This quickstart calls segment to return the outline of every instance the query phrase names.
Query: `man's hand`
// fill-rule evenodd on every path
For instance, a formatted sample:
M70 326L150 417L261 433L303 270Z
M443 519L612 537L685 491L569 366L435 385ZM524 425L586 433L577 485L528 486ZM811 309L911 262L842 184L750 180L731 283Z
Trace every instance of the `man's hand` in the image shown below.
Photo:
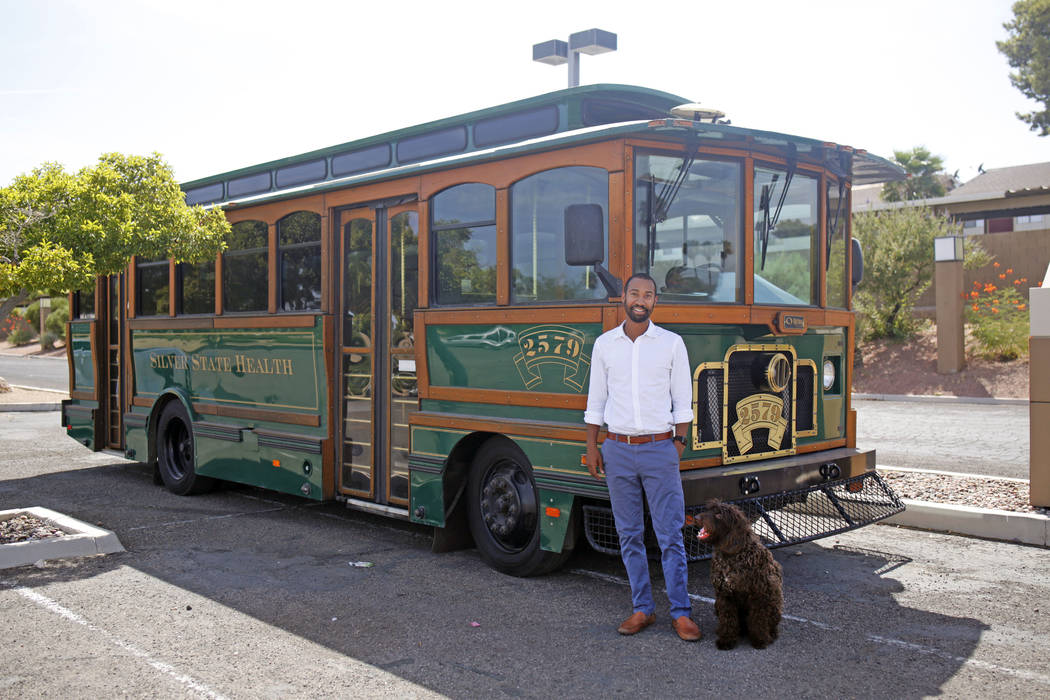
M603 460L600 452L596 444L589 442L587 446L586 461L586 465L591 476L595 478L603 478L605 474Z
M685 449L685 444L679 441L675 440L674 444L677 450L679 459L680 461Z

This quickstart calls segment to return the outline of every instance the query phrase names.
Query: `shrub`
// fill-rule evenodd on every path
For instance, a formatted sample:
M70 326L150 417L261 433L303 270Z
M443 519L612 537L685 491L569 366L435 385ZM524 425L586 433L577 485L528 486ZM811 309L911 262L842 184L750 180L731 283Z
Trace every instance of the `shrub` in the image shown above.
M53 333L49 331L46 331L40 338L41 349L48 350L54 349L54 345L58 337Z
M859 213L853 216L853 234L861 242L865 265L864 278L854 298L856 309L865 315L864 339L889 337L906 338L914 335L919 326L912 312L915 303L932 282L934 266L933 255L933 238L960 234L960 225L924 207L904 207L897 209ZM971 269L988 263L988 255L974 239L966 238L965 267Z
M977 342L979 355L988 359L1010 360L1025 356L1028 350L1029 324L1029 311L1024 298L1017 289L1027 282L1027 278L1015 278L1012 268L1003 268L997 261L994 266L997 278L995 282L975 282L974 287L966 296L968 303L965 314L971 326L972 335Z
M20 321L22 321L21 317L17 310L14 310L0 325L0 340L6 340L11 332L15 329Z
M65 338L66 330L66 324L69 319L68 304L61 308L52 310L45 320L45 331L49 332L59 339Z
M35 334L29 326L23 322L23 324L20 324L9 334L7 339L12 345L19 346L28 344L34 340Z

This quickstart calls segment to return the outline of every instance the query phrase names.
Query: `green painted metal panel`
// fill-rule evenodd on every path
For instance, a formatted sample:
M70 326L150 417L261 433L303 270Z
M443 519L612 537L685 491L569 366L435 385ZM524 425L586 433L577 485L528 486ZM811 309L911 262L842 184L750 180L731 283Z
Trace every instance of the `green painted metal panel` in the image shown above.
M412 453L445 459L457 443L468 434L468 431L438 428L411 426L411 439Z
M90 449L95 450L94 439L95 427L92 412L99 410L99 405L96 401L78 400L63 400L63 407L62 416L65 423L64 427L68 436Z
M586 393L590 367L590 350L596 338L602 331L600 324L504 324L479 325L427 325L428 370L431 384L435 386L578 394Z
M70 326L70 348L74 373L73 388L78 391L94 391L95 382L94 375L94 364L91 349L91 322L72 322Z
M571 494L540 488L538 493L540 512L540 545L542 550L559 553L563 548L575 497ZM547 515L547 508L557 509L560 513L558 517Z
M254 408L275 409L297 413L320 413L323 422L327 414L324 408L325 375L320 334L320 319L314 329L181 330L133 330L131 339L135 389L138 396L154 399L169 388L182 389L191 401Z
M410 471L410 512L414 522L440 527L445 527L445 514L444 491L443 485L444 475L424 472ZM417 516L421 511L422 517Z

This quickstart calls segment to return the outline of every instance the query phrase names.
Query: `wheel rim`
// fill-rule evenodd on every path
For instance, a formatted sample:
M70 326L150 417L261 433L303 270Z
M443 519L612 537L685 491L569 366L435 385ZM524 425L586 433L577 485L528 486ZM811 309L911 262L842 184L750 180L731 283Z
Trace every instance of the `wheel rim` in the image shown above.
M528 546L535 530L537 506L535 492L528 475L521 466L510 460L499 460L487 471L481 483L479 501L482 520L492 540L502 548L511 552L521 551Z
M189 473L192 463L192 439L188 430L182 420L173 420L168 427L165 444L166 461L172 477L177 480L181 480Z

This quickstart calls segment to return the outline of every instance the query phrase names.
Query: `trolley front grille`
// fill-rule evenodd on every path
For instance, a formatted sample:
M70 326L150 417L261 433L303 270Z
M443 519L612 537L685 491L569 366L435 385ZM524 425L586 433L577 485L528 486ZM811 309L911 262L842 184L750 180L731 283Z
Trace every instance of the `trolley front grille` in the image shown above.
M751 521L753 530L768 548L775 548L809 541L849 531L884 519L905 510L901 500L876 472L868 472L862 475L838 481L831 481L805 488L758 497L729 501L742 509ZM619 554L619 541L611 508L602 506L583 506L584 526L588 541L596 551L612 554ZM682 532L688 560L695 561L711 558L710 546L696 538L697 530L687 525ZM646 513L646 543L652 553L656 542ZM704 505L686 507L686 515L696 515L704 510Z

